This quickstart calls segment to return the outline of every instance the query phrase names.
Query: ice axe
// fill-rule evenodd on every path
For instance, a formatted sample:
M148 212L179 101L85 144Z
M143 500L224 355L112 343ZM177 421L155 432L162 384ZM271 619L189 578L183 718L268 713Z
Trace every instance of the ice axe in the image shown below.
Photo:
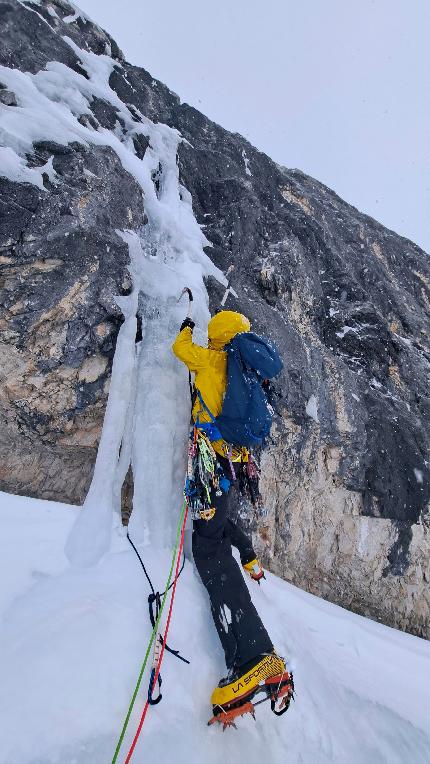
M223 296L221 300L221 307L224 307L229 294L231 293L234 297L239 298L236 292L231 285L231 278L228 277L234 269L234 265L230 265L228 269L225 274L227 281L226 289ZM193 305L193 295L192 290L188 287L184 287L177 301L179 303L184 295L188 294L189 303L187 315L187 318L192 319Z
M184 287L177 301L179 303L182 298L185 294L188 294L189 303L188 308L187 317L192 322L193 304L193 293L189 287ZM188 374L189 378L189 386L191 401L191 408L193 408L194 402L193 384L192 383L191 373L189 370Z
M188 294L189 303L187 315L187 318L192 319L193 305L193 295L191 289L188 287L184 287L177 301L179 303L182 298L184 294Z
M229 294L231 293L234 297L238 298L237 294L231 285L231 278L229 278L229 274L231 274L234 269L234 265L230 265L225 275L227 279L227 286L221 301L221 307L224 307Z

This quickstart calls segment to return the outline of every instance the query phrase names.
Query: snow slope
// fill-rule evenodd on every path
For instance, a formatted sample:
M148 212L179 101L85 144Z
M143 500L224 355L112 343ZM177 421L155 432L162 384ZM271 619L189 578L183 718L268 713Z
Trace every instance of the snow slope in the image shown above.
M170 643L192 661L189 667L167 654L162 668L164 700L148 714L133 761L188 764L225 762L315 764L338 762L344 764L427 764L430 760L430 644L355 615L301 591L269 574L262 587L251 584L253 598L278 649L286 656L295 674L297 697L289 712L277 720L266 703L257 710L257 721L243 717L236 730L222 731L205 726L210 714L209 695L224 667L205 592L188 561L178 585ZM4 764L100 764L110 763L150 633L147 605L148 586L138 562L119 528L115 533L111 551L95 566L85 569L70 568L62 550L78 510L74 507L0 494L1 613L0 762ZM142 546L144 558L158 587L162 587L168 570L169 553ZM146 696L146 675L125 742L130 743ZM126 744L118 761L125 761Z

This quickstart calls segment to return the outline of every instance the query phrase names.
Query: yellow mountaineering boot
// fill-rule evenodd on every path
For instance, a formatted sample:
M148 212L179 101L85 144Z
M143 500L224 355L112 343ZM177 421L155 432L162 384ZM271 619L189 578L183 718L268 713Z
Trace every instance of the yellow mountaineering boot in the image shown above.
M235 718L249 712L254 716L255 706L251 702L258 693L263 693L271 703L271 709L278 716L284 713L288 708L294 692L293 676L287 671L285 661L274 652L262 656L244 667L238 669L220 682L213 692L211 698L214 716L209 720L208 725L216 723L222 724L224 729L229 726L235 726ZM280 709L276 710L277 701L281 701Z
M260 683L274 676L282 675L286 670L285 661L274 653L271 653L262 657L253 667L241 675L239 670L234 678L228 684L224 684L228 679L221 680L220 685L214 689L211 698L212 705L218 705L223 706L251 693Z
M258 582L263 578L265 578L264 572L262 568L261 564L258 558L254 558L254 559L247 563L242 565L243 568L252 579Z

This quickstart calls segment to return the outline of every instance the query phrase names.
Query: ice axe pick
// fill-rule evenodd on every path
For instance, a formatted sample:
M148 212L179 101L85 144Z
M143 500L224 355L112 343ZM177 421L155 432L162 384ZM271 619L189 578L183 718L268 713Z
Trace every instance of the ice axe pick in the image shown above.
M177 301L179 303L182 298L184 294L188 294L189 304L188 308L187 317L188 318L192 319L193 305L193 295L191 289L188 287L184 287Z

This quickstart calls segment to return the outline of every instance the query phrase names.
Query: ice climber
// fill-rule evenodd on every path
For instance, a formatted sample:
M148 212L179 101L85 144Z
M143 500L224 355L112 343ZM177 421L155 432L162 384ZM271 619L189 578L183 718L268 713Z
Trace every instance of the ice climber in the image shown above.
M228 491L234 469L249 458L246 447L231 447L224 439L210 439L211 421L221 413L227 382L227 353L223 348L239 333L250 332L250 322L243 314L230 311L220 311L208 323L208 348L193 343L194 322L189 318L184 319L172 348L174 353L194 375L195 398L192 413L193 421L207 430L203 445L213 449L217 479L208 492L210 498L207 510L193 515L192 547L195 564L209 596L213 620L224 651L228 674L213 691L211 701L214 707L227 707L236 698L254 690L263 681L285 673L285 662L275 652L270 638L253 604L238 564L232 554L232 545L238 549L243 568L255 581L262 577L263 573L250 539L228 518ZM211 443L205 442L208 432Z

